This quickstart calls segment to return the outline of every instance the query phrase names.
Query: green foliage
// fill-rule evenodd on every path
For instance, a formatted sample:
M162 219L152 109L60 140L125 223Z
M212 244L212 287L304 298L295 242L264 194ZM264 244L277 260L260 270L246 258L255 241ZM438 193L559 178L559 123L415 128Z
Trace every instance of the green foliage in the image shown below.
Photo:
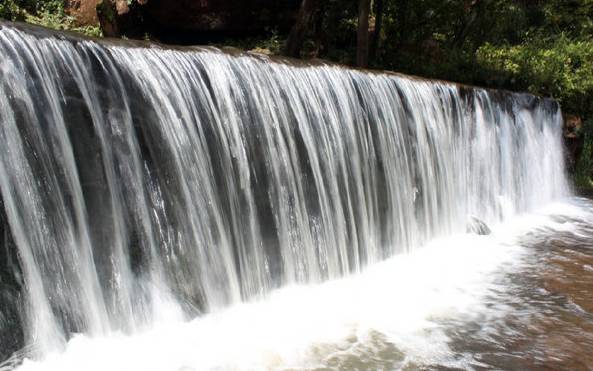
M541 9L543 16L542 28L548 33L567 33L572 37L590 37L593 32L593 0L551 0L543 2Z
M18 21L25 21L25 13L22 8L15 0L4 0L0 4L0 19L4 19Z
M0 18L15 21L22 21L54 29L72 31L82 33L89 36L96 37L102 36L99 26L78 26L73 18L65 13L63 0L4 0L0 5Z
M576 40L562 34L556 37L531 39L517 45L494 45L490 43L486 43L479 48L476 53L478 64L485 69L492 78L488 81L493 85L502 86L518 90L527 90L536 94L553 97L559 100L566 111L579 113L583 115L593 114L593 40L589 39Z
M578 162L574 177L575 184L578 188L583 189L593 189L593 136L590 132L585 134L585 139L583 151L581 155L580 161ZM584 124L593 132L593 122L588 122Z

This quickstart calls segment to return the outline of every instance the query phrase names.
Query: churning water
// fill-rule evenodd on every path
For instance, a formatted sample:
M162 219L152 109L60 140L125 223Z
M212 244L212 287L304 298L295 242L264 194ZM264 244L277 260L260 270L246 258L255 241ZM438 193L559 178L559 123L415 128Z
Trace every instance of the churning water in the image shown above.
M22 362L22 369L89 370L155 370L309 368L396 368L430 364L469 368L472 352L452 351L447 323L463 317L469 324L480 313L492 320L506 311L492 308L484 298L507 287L497 280L518 266L534 230L578 232L578 221L589 221L588 204L574 201L557 212L535 211L567 196L561 140L561 114L557 103L525 95L491 91L394 75L351 70L331 65L299 65L246 54L232 55L213 49L168 49L156 45L91 41L5 23L0 29L0 184L6 226L0 280L0 345L0 357L16 352L5 367ZM491 236L464 233L476 223L493 227ZM561 224L553 215L568 218Z

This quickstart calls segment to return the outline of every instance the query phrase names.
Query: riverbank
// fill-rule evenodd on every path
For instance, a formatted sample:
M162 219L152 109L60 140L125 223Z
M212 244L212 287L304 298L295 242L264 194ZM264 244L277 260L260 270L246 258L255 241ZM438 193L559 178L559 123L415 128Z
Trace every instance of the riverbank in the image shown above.
M577 187L575 190L575 194L581 197L587 198L588 199L593 200L593 188L589 187L587 188L581 187Z

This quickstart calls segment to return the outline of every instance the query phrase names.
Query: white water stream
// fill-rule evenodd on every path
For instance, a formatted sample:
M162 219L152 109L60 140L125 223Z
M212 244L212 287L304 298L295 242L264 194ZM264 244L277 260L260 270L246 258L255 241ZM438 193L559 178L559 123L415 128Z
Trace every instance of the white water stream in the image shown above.
M329 65L291 65L249 55L233 56L209 49L167 49L163 47L82 40L4 23L0 28L0 191L19 263L15 276L22 299L5 305L22 314L22 335L28 357L47 360L43 363L25 362L24 369L43 365L57 370L114 369L252 368L315 365L314 347L348 347L376 331L409 355L423 348L446 353L438 331L430 334L431 318L451 311L471 312L502 262L511 262L515 247L501 242L506 231L485 237L464 234L470 221L512 227L511 219L568 195L563 163L560 109L555 102L525 95L491 91L382 73L370 73Z

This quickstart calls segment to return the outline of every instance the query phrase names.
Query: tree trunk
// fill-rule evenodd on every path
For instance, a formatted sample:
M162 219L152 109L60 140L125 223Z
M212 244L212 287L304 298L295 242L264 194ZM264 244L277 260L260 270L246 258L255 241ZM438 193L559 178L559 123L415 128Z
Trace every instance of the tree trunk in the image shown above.
M369 48L369 16L370 10L371 0L360 0L359 3L358 26L357 39L357 58L356 63L358 67L363 67L363 68L368 66Z
M409 25L411 16L410 11L409 0L399 0L397 3L398 10L397 14L396 31L397 38L395 41L398 48L409 43L408 39L413 33L409 31Z
M484 16L484 11L487 6L491 3L491 0L473 0L469 3L468 10L468 14L466 18L462 24L459 30L455 34L453 40L453 45L456 47L462 47L467 37L477 21L480 17Z
M121 36L120 30L120 26L118 20L118 14L115 0L103 0L97 4L96 9L97 17L99 21L102 32L104 37L113 37L117 38Z
M383 16L384 4L383 0L375 0L374 2L375 24L370 54L371 59L374 60L377 58L377 54L380 47L381 39L381 34L383 22Z
M303 0L295 23L289 35L285 49L285 55L296 58L300 57L302 47L310 20L311 20L314 8L315 0Z

